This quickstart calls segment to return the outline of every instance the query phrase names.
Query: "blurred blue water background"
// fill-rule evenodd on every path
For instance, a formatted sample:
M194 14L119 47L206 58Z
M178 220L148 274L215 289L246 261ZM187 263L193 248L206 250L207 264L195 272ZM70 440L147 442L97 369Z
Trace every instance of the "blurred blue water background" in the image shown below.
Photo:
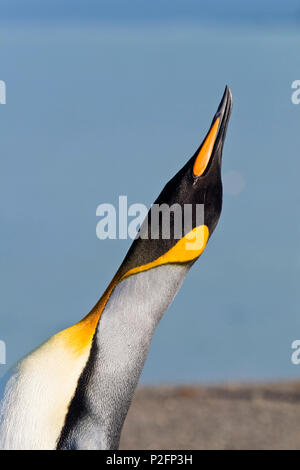
M186 3L194 7L195 15L180 13L181 2L174 2L176 12L172 16L164 0L159 11L143 14L132 7L132 16L118 4L115 14L106 2L73 2L73 11L67 9L69 2L45 2L43 12L33 0L22 11L22 2L4 0L0 26L0 79L7 83L7 104L0 106L1 133L0 210L1 223L0 272L1 280L0 337L7 345L7 366L0 365L0 376L19 358L55 332L74 323L90 310L109 282L130 245L130 240L99 241L96 237L96 206L104 201L117 204L119 195L128 195L128 202L151 204L165 183L185 162L203 139L227 83L232 88L235 104L223 156L223 171L226 182L223 212L218 226L204 254L191 271L175 301L158 327L142 377L143 383L174 382L218 382L230 380L254 380L300 378L300 368L291 364L291 341L300 338L299 243L300 106L291 103L291 82L300 78L298 2L254 2L243 9L240 2L228 1L229 11L219 1L214 13L206 1L203 13L193 0Z

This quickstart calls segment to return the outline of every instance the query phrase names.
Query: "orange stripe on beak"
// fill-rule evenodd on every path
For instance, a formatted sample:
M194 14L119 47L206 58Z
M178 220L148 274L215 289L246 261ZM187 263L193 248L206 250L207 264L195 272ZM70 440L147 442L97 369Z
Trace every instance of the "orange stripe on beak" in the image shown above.
M201 176L204 172L207 166L210 159L217 136L220 119L221 118L217 118L209 132L209 133L200 150L198 155L195 160L193 168L193 172L195 176Z

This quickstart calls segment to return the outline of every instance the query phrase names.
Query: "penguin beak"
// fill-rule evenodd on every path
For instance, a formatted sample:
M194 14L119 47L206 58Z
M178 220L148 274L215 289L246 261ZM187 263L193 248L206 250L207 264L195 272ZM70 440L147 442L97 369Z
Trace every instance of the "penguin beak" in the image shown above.
M221 155L232 107L232 94L229 88L226 86L224 94L217 111L214 117L210 128L203 142L195 154L195 158L193 166L193 173L196 178L202 176L208 167L215 154L220 153Z

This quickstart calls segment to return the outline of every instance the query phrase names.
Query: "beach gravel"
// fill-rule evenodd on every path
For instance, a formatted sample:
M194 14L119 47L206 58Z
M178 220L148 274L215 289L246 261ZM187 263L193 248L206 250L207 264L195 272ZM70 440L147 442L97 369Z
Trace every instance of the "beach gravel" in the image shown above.
M136 393L125 423L121 439L120 449L300 449L300 381L290 383L254 384L236 384L217 386L174 386L140 387Z

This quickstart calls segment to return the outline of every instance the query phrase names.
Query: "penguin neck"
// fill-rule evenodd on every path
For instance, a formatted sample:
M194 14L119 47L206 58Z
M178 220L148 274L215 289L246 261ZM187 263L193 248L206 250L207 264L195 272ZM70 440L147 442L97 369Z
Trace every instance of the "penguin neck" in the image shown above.
M171 303L180 287L189 269L189 265L168 264L128 277L118 284L112 293L101 316L94 338L91 353L82 378L75 401L82 400L89 411L89 416L73 417L71 429L69 429L67 442L63 444L63 448L96 449L114 449L118 448L121 431L126 416L146 358L154 330L166 310ZM83 426L85 430L84 437L80 431Z
M100 401L95 405L102 423L105 423L103 429L105 438L103 444L108 447L117 447L122 427L147 355L151 340L156 327L165 312L173 300L183 281L188 269L187 266L177 265L165 265L132 276L122 281L116 288L109 300L100 320L95 339L97 346L95 370Z

